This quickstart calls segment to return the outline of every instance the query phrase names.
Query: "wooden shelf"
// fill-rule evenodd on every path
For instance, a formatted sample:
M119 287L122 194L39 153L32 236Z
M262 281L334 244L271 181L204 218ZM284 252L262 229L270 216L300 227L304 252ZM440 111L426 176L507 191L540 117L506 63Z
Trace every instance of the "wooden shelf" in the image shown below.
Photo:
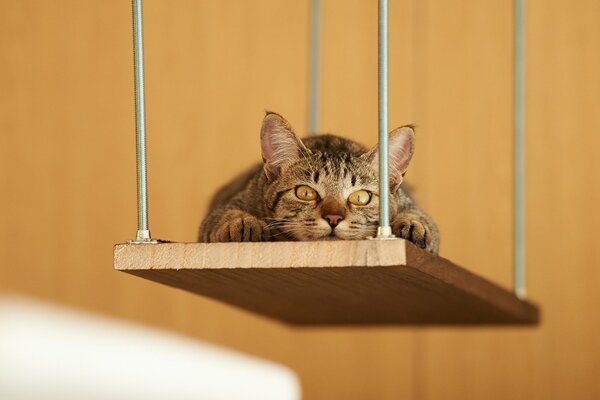
M251 243L212 243L117 244L115 248L115 269L231 304L259 314L292 324L310 325L369 324L407 324L412 325L435 324L536 324L539 320L539 311L532 303L519 299L512 293L440 257L435 257L404 240L382 241L357 241L285 242Z

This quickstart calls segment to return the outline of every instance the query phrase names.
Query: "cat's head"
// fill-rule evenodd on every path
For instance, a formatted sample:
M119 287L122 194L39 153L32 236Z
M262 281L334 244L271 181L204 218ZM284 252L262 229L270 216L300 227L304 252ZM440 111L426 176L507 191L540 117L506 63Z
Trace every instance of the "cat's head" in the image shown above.
M263 121L261 132L261 147L267 183L264 201L270 217L269 227L273 234L285 239L301 240L348 239L364 239L377 233L379 207L378 168L379 156L377 147L369 150L355 142L332 135L315 136L300 140L286 120L276 113L268 112ZM389 182L391 194L397 191L410 162L414 149L414 133L412 127L406 126L393 130L389 135ZM394 217L397 207L397 196L390 195L390 215Z

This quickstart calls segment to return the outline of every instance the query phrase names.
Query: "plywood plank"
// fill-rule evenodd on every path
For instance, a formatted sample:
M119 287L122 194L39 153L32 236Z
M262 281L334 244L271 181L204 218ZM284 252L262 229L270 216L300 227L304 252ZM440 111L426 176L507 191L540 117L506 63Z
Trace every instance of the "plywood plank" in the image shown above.
M392 241L291 242L259 243L222 243L212 244L198 243L122 244L115 247L115 269L216 299L262 315L293 324L325 325L348 324L518 324L537 323L538 311L531 303L520 301L511 293L475 275L443 258L434 256L401 239Z

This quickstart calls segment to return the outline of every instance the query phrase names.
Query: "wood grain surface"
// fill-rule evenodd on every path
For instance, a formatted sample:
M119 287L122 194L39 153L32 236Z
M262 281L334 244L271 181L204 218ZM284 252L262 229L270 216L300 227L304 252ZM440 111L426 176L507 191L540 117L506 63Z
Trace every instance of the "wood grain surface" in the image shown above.
M123 244L115 246L115 269L211 298L291 324L306 325L345 325L402 324L409 325L476 324L525 324L538 322L538 311L533 305L518 299L511 293L453 264L447 260L430 254L403 240L385 241L366 240L362 241L250 243L210 243Z

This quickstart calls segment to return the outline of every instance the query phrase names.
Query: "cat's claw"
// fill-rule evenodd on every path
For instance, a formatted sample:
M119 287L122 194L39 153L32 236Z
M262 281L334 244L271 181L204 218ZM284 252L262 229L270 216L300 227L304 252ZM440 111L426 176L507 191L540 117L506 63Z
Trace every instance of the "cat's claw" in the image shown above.
M392 223L392 231L395 236L408 240L421 248L429 250L432 244L432 237L431 232L429 232L426 224L420 220L419 215L410 213L401 213L395 217Z
M223 219L225 222L215 230L211 237L211 242L259 242L268 240L266 226L265 222L249 214L241 211L232 211L225 214Z

